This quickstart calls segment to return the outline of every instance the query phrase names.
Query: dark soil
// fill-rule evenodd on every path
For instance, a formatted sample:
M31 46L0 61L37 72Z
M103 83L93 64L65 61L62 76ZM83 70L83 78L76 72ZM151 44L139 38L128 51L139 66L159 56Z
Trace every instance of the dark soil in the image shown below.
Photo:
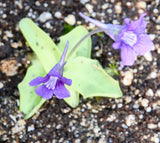
M128 143L149 143L153 142L160 143L160 54L160 10L159 1L144 0L140 2L136 1L100 0L70 0L66 1L58 0L41 0L37 1L23 0L0 0L0 142L12 143L31 142L41 143L45 142L54 143L110 143L117 143L121 142ZM25 17L29 17L51 36L53 40L57 43L60 36L64 34L65 17L72 13L76 19L76 23L72 26L76 27L78 20L84 25L89 28L88 23L78 16L79 11L85 12L90 16L100 20L104 20L105 23L123 24L123 18L128 17L134 20L139 17L140 13L145 11L147 14L146 19L148 23L147 30L156 47L150 54L144 57L140 56L137 58L136 62L132 67L118 68L120 76L115 78L119 80L121 88L123 92L123 97L118 99L104 98L85 100L81 98L79 106L75 109L70 108L63 100L59 100L55 98L48 100L38 112L31 118L27 120L23 120L23 115L19 110L19 94L17 86L22 80L30 63L28 59L28 54L32 52L30 48L25 45L25 40L18 27L18 22ZM104 67L108 67L108 64L116 62L116 66L119 67L120 61L120 51L114 50L112 46L113 41L107 36L103 34L101 36L95 35L92 37L93 45L92 57L98 59ZM51 13L53 18L42 23L38 18L42 12L47 12ZM126 83L123 81L131 75L131 83ZM60 12L63 16L59 18L55 17L55 12ZM48 21L50 23L50 27L45 26Z

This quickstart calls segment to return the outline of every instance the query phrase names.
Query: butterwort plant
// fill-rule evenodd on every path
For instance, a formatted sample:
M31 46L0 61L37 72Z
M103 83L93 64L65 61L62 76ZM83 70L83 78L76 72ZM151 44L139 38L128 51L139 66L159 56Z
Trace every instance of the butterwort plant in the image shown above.
M71 86L72 82L72 80L64 77L63 76L64 67L66 63L65 60L65 58L67 51L69 43L68 40L65 47L65 48L63 52L60 60L59 63L56 64L45 77L38 77L32 80L29 84L31 86L36 86L42 83L42 85L41 85L35 89L36 94L40 96L45 99L51 99L53 95L53 94L59 99L63 99L69 97L70 97L70 93L66 88L64 84Z
M142 18L147 15L146 14L146 13L141 14L139 18L139 19L136 20L132 22L131 21L129 18L125 18L124 21L125 24L123 25L105 24L101 22L91 18L87 16L80 12L79 15L85 19L92 23L98 27L103 31L115 41L112 45L114 49L120 49L121 51L121 67L123 67L126 65L128 66L132 66L134 63L137 55L143 55L147 52L152 51L150 50L154 49L154 45L148 34L145 33L145 28L146 30L147 22Z
M78 26L68 33L59 37L60 42L56 45L51 38L30 19L29 18L25 18L20 21L19 25L20 29L26 40L28 44L33 51L30 57L31 64L28 68L25 76L22 82L18 86L19 91L20 95L20 111L24 113L25 117L23 118L27 119L34 115L34 114L43 104L46 100L51 99L54 94L58 99L63 99L67 104L73 108L77 107L79 103L79 96L81 95L85 98L99 97L103 97L118 98L122 96L122 93L118 82L108 75L97 60L91 59L91 39L90 35L95 33L95 31L89 33L84 26ZM66 43L67 39L69 42Z

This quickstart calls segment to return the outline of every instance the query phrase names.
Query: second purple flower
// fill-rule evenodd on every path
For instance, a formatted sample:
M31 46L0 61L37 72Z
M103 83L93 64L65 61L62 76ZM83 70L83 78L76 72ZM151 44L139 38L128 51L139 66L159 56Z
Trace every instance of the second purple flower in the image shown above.
M90 22L94 24L100 28L104 30L104 32L108 35L115 41L112 46L113 46L114 49L121 49L121 67L123 67L126 65L130 66L134 64L135 60L137 55L143 55L147 52L152 51L150 50L154 49L154 45L148 34L145 33L145 28L146 30L147 22L142 18L147 15L146 14L146 13L141 14L141 15L138 20L134 21L131 23L129 18L125 18L124 21L125 25L124 25L105 24L93 19L89 17L88 17L80 12L79 15Z

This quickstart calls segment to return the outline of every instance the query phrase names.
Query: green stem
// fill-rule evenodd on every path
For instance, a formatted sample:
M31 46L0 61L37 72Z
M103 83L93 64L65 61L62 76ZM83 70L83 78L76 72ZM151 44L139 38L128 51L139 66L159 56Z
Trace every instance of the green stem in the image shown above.
M98 28L88 33L75 45L67 56L67 60L68 59L73 55L75 51L78 47L85 39L94 34L100 32L104 31L104 29Z

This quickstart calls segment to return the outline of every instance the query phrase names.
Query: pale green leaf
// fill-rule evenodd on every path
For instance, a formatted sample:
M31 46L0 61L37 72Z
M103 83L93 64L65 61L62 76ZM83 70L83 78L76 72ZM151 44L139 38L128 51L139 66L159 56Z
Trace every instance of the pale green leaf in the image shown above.
M83 57L78 57L71 62L66 65L66 69L64 73L65 76L72 79L72 87L80 93L81 93L84 98L99 96L102 97L106 97L117 98L122 96L122 93L119 86L118 82L111 77L106 73L98 62L97 60L93 60Z
M60 37L60 44L59 42L58 46L61 51L63 51L64 47L65 47L67 39L69 41L69 45L67 55L68 55L75 45L89 32L82 26L77 26L77 27L72 30L72 31L65 35ZM90 58L91 54L91 37L89 37L87 38L79 45L77 49L74 53L72 57L73 58L69 57L67 58L71 58L68 60L71 60L76 57L81 56L87 57Z
M58 61L60 57L60 55L59 51L51 38L41 29L30 19L28 18L24 18L20 21L19 25L20 29L28 43L31 48L35 53L38 57L44 68L48 73L52 68ZM64 48L63 46L62 48Z
M24 119L30 118L42 105L46 100L42 98L35 93L35 87L33 87L29 86L29 82L33 79L39 76L43 76L47 73L44 70L43 66L40 63L35 57L32 61L32 65L28 68L27 72L23 80L18 86L19 91L20 95L20 109L25 115Z

